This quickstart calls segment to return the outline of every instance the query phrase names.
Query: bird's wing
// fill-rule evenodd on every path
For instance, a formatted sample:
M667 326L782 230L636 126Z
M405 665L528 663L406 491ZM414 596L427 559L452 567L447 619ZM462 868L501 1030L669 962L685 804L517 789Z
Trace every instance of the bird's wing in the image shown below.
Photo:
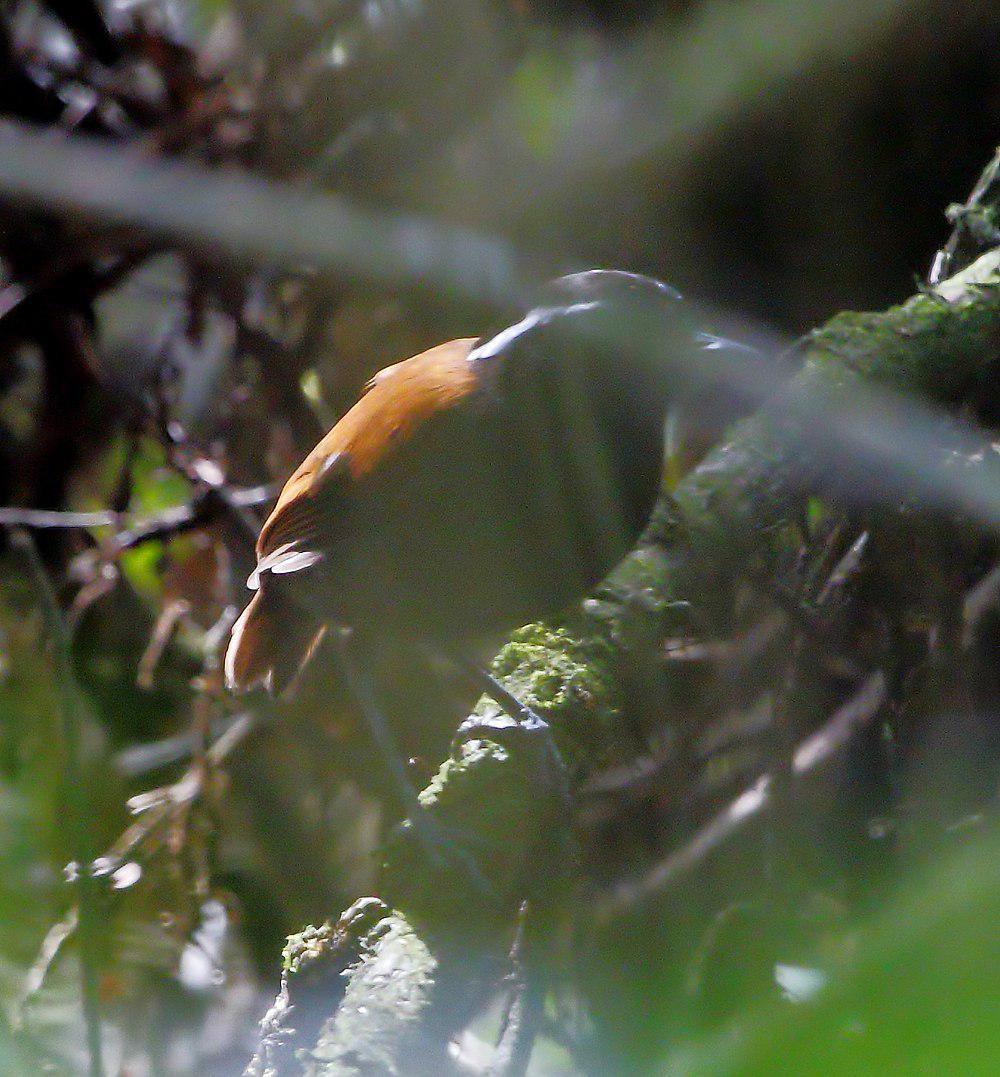
M286 552L304 552L330 532L344 497L349 497L359 480L382 466L418 426L474 391L477 380L476 368L466 361L476 339L466 338L445 343L381 371L371 380L367 391L324 437L289 478L258 538L257 553L260 562L286 544L292 544Z
M447 343L380 371L359 401L316 446L288 480L257 541L257 566L247 583L256 593L233 628L225 665L226 679L232 690L245 690L259 683L279 692L294 681L322 638L326 627L315 612L302 607L289 583L336 553L341 519L353 497L364 497L363 478L384 466L422 423L449 409L476 388L478 373L466 360L476 340L469 338Z

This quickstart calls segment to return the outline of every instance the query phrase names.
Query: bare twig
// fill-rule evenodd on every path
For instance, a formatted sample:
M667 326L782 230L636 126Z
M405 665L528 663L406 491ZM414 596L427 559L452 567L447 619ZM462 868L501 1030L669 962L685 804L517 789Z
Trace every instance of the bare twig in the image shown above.
M27 528L33 530L58 529L88 529L94 527L115 526L121 522L121 514L108 510L85 512L24 508L13 506L0 507L0 526Z
M598 905L597 916L602 919L610 919L665 888L699 864L711 853L742 830L745 825L773 803L772 775L765 774L707 823L684 845L674 850L637 880L627 881L612 888ZM837 710L823 727L800 743L792 758L792 775L800 777L812 771L842 748L857 729L871 721L879 712L887 697L887 687L884 675L880 671L868 677L854 697Z
M113 757L114 768L125 777L135 778L160 768L188 759L196 749L196 735L189 731L148 743L136 744L123 749ZM225 745L223 738L232 729L236 729L241 740L250 730L244 720L244 714L219 718L210 723L210 735Z
M955 262L962 241L971 235L975 247L981 248L997 244L998 236L994 227L990 236L975 235L977 216L985 199L991 196L995 197L997 188L1000 183L1000 147L979 177L967 201L949 208L948 215L955 225L946 245L937 252L928 275L928 285L937 286L956 269Z
M222 508L219 495L210 489L197 496L192 503L168 508L159 513L136 520L107 541L116 553L131 549L147 541L169 537L202 526L210 521ZM122 515L109 510L78 512L11 507L0 507L0 526L27 528L33 530L58 529L84 529L121 526L123 521ZM267 504L273 499L275 492L269 485L228 490L225 497L234 508L248 508Z
M77 930L79 921L78 908L74 905L63 919L52 925L46 933L34 962L26 975L21 992L12 1005L12 1024L16 1030L23 1026L26 1006L41 989L50 970L64 943Z
M176 599L167 602L159 612L148 643L139 661L136 678L137 685L149 691L153 686L156 669L171 638L179 622L191 610L190 602L185 599Z
M246 711L227 722L215 741L188 768L176 782L133 796L128 802L128 808L137 819L96 862L101 875L108 875L122 866L140 847L149 843L154 836L177 821L202 794L208 773L219 766L238 745L260 725L261 717L253 711ZM120 768L127 773L140 773L194 753L197 757L202 731L192 730L185 735L148 747L163 749L160 757L153 753L152 763L145 755L147 748L130 750L118 757Z
M508 992L496 1046L496 1055L488 1071L490 1077L524 1077L538 1032L542 1007L542 998L536 975L532 976L526 959L527 939L527 921L532 912L526 899L520 906L514 938L510 953L511 970L508 979Z

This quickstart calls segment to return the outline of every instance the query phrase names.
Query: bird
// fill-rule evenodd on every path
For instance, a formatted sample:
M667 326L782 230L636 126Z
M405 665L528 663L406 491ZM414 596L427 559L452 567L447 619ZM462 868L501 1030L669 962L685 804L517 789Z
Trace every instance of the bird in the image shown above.
M377 372L358 400L308 454L284 485L256 543L257 564L247 583L254 595L233 626L223 670L231 691L263 687L276 694L289 689L329 631L350 635L352 653L367 667L416 644L444 655L483 662L513 628L561 612L585 596L631 549L648 521L661 489L665 415L687 363L704 361L707 352L753 350L704 331L678 290L654 278L620 270L592 269L547 282L521 317L480 336L452 339Z

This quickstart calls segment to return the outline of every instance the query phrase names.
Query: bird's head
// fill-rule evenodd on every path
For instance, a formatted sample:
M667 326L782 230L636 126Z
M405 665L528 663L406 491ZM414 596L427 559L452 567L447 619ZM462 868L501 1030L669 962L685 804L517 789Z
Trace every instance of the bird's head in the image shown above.
M563 346L553 352L581 362L586 374L606 384L610 391L640 392L657 411L690 388L705 388L708 364L718 368L730 360L741 365L759 354L754 347L707 331L703 326L704 312L684 299L676 288L646 275L618 270L593 269L564 276L547 283L541 291L538 310L544 312L546 334L560 338Z

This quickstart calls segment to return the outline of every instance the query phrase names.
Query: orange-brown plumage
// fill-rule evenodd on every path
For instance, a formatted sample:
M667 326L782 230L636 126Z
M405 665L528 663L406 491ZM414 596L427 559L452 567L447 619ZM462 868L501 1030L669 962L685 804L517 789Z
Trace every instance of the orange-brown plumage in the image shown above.
M364 395L316 446L286 483L257 540L258 565L248 584L258 591L234 627L226 662L227 683L242 690L260 683L279 690L293 679L330 624L350 627L369 657L419 636L451 653L477 651L517 625L566 607L606 574L633 543L649 516L660 486L663 425L671 368L617 346L613 335L634 321L666 351L698 351L728 344L694 330L675 291L651 279L613 271L593 271L553 281L523 318L487 339L456 339L384 369L371 380Z
M382 369L365 386L364 394L311 451L284 485L275 506L263 527L257 545L258 556L265 556L276 544L271 536L282 533L282 517L304 499L312 498L324 482L324 463L342 453L355 481L371 471L420 425L435 414L450 407L474 390L476 383L475 369L467 360L476 338L464 338L441 344L415 356Z
M286 482L257 540L256 551L259 563L284 544L312 536L331 513L326 503L332 484L359 483L389 461L422 424L450 408L473 391L477 383L475 369L467 360L476 338L452 340L381 370L367 383L360 399L316 445ZM227 658L227 679L231 686L245 689L261 684L280 688L291 681L317 645L326 628L287 603L277 589L260 588L235 625Z

